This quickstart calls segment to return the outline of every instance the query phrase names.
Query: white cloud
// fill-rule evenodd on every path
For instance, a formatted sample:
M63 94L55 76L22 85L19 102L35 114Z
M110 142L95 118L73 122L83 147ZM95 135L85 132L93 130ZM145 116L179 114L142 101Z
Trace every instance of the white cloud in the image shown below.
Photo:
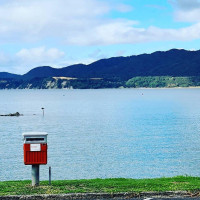
M199 8L200 8L200 1L198 0L169 0L170 4L171 3L179 9L184 10L193 10Z
M24 73L35 67L44 65L48 65L54 67L62 67L57 65L63 58L64 60L65 53L55 48L50 48L48 49L44 47L38 47L36 48L26 49L22 49L12 56L4 53L5 52L0 52L0 72L2 71L6 71L10 72L19 73L23 74Z
M176 20L178 21L187 22L199 22L200 20L200 1L198 0L173 0L169 1L171 2L175 9L174 15Z
M158 27L138 28L139 24L137 20L119 19L113 19L108 15L112 10L116 10L119 12L128 12L133 8L125 4L109 3L105 0L41 0L9 0L0 5L0 43L13 42L33 42L48 38L53 39L67 45L69 44L76 45L100 45L123 44L131 43L129 44L157 41L185 41L200 38L199 31L199 23L180 29L162 29ZM175 14L177 19L188 21L200 21L200 4L198 0L169 0L175 6L176 12ZM25 51L20 54L26 54L27 58L29 57L27 52Z
M126 26L124 23L120 24L121 23L114 24L116 23L112 23L110 24L104 25L97 27L93 30L92 34L88 33L82 33L82 35L79 35L79 38L73 37L75 36L70 37L68 42L70 42L77 45L79 44L86 45L90 44L91 45L99 44L103 45L114 44L132 44L148 42L159 41L188 41L200 38L200 23L189 26L184 28L176 29L164 29L152 26L148 28L135 28L131 26L127 23ZM86 36L88 36L89 40L85 40Z
M53 38L61 37L61 39L66 40L66 38L74 36L79 36L83 32L89 31L90 28L93 28L99 24L106 23L106 20L102 19L103 16L113 9L123 12L130 10L130 6L122 5L117 5L117 7L113 7L104 1L94 0L42 0L28 0L30 1L22 0L14 0L0 5L0 32L1 42L5 41L17 41L21 40L31 42L29 41L39 40L45 37L55 37Z
M40 63L48 63L53 62L59 59L64 56L64 52L57 50L59 49L53 48L47 49L44 47L40 47L36 48L28 49L23 49L16 53L16 56L20 61L29 63L32 62L35 64Z
M180 10L175 13L175 18L177 21L188 22L196 22L200 21L200 8L195 10L189 11L182 11Z
M149 36L150 37L149 40L156 41L159 41L159 39L163 41L174 41L172 40L181 41L188 41L200 38L200 23L198 23L184 28L176 29L162 29L155 27L149 27L151 28L147 29L147 33ZM154 40L153 39L154 37Z

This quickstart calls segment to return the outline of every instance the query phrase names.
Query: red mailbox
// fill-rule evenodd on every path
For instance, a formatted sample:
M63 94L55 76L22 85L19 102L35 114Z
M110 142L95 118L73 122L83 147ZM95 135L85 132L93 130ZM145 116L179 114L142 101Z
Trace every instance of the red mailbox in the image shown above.
M47 164L47 135L49 135L45 132L25 132L27 133L23 133L24 139L24 147L23 145L24 153L24 164L27 165L34 165Z

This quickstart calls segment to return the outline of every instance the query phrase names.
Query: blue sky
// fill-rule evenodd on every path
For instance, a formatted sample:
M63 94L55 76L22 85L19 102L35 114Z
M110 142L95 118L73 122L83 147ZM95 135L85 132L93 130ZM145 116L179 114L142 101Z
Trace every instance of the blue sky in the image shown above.
M165 51L174 48L192 50L198 50L200 45L200 0L72 0L0 0L0 72L5 71L13 73L23 74L27 72L31 69L38 66L49 65L53 67L64 67L73 64L82 63L87 64L100 59L118 56L125 56L136 55L144 53L151 53L155 51Z

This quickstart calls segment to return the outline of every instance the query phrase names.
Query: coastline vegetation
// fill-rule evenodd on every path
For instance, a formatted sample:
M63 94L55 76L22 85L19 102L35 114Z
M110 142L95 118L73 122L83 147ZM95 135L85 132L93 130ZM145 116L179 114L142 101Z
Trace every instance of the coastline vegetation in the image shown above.
M200 86L200 78L199 76L185 77L181 77L163 76L145 76L143 77L135 77L131 79L129 79L126 83L126 87L131 87L136 88L140 87L157 88L161 88L165 87L169 88L178 87L185 87Z
M62 77L58 77L54 78L55 77L43 78L36 78L29 80L24 80L6 79L0 80L0 89L90 89L113 88L163 88L186 87L196 87L200 86L200 76L177 77L167 76L138 76L132 78L128 80L124 80L116 77L110 78L70 78L66 79Z
M80 180L59 180L53 181L51 186L48 185L48 181L41 181L40 186L36 187L31 187L31 181L6 181L0 182L0 196L13 195L25 195L48 194L56 194L79 193L109 193L130 192L134 192L138 193L143 192L148 192L152 191L156 192L173 191L181 191L196 192L200 191L200 177L178 176L177 177L167 178L143 179L128 179L122 178L102 179Z

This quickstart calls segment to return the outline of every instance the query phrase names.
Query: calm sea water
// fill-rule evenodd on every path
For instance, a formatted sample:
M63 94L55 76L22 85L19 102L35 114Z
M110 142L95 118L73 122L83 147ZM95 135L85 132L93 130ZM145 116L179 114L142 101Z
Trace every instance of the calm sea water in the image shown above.
M0 117L0 181L5 180L22 180L31 178L31 167L23 165L23 148L22 133L29 131L43 131L48 132L48 165L41 166L40 175L42 180L48 179L48 166L52 166L52 179L79 179L102 178L118 177L133 178L146 178L181 175L187 175L200 176L200 89L104 89L100 90L0 90L0 114L13 113L17 111L25 115L18 117ZM42 107L45 107L45 117L42 116Z

